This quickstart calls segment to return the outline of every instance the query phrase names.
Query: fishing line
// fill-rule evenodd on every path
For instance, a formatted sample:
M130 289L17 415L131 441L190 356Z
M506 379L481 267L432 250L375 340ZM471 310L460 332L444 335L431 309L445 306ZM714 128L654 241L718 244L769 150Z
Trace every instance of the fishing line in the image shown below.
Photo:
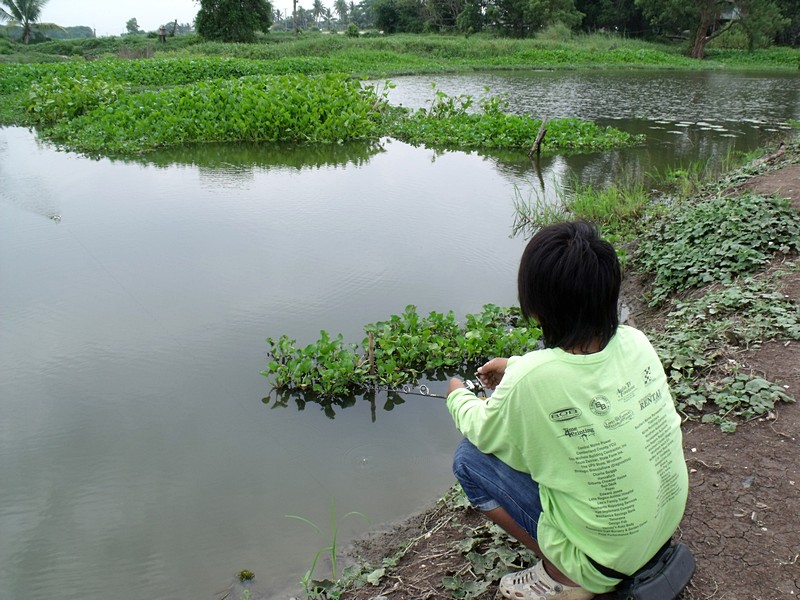
M416 395L445 399L449 396L433 393L431 392L428 386L424 384L417 386L413 386L409 384L404 384L399 387L391 388L387 388L387 391L404 394ZM486 390L476 372L474 381L467 378L464 382L464 387L476 395L480 395L486 398Z

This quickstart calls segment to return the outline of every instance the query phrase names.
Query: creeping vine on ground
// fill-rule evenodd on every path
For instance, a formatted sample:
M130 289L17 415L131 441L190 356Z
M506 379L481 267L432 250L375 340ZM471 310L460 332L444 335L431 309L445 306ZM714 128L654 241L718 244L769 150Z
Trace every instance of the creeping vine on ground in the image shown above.
M779 253L785 255L800 251L800 218L785 199L747 193L736 197L717 195L710 198L681 204L653 224L644 235L638 249L636 260L639 268L653 276L649 305L656 306L662 303L672 294L716 282L729 283L738 275L751 272L763 266Z

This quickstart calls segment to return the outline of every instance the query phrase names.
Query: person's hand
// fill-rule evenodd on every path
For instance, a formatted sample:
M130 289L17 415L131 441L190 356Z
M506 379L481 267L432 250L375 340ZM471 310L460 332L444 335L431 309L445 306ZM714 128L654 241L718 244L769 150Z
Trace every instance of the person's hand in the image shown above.
M477 375L486 389L494 389L500 382L505 372L508 361L508 358L494 358L477 369Z
M465 386L462 380L458 378L450 378L448 385L448 395L454 391L458 389L464 388Z

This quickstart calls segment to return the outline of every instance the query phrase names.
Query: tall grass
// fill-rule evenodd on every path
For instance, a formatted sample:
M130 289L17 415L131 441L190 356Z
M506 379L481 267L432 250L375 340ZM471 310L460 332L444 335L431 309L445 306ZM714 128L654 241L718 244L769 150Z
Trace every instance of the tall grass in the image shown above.
M770 48L749 53L741 50L710 50L708 60L700 61L686 58L683 45L656 44L612 34L582 34L551 27L535 38L521 39L499 38L486 33L468 37L458 36L401 34L388 36L370 35L357 38L311 32L298 36L285 32L273 32L262 36L253 44L230 44L204 41L196 35L183 35L170 38L163 45L151 38L136 36L53 41L29 47L15 44L14 53L2 55L9 61L27 62L47 56L62 60L66 58L118 57L125 48L151 47L156 54L206 55L268 60L289 57L345 58L353 62L354 75L363 74L369 68L372 75L482 68L571 68L588 66L703 69L725 67L797 69L798 52L789 48Z
M642 215L649 201L649 195L642 180L625 180L598 188L576 180L567 191L566 205L569 211L578 218L589 220L602 224L608 230L615 233L619 233L631 227Z
M308 598L324 597L324 589L326 584L331 584L332 582L319 581L313 580L313 574L320 556L327 553L331 562L333 582L338 580L337 565L337 556L338 550L337 539L341 522L352 516L357 516L369 523L369 518L357 511L349 511L337 521L334 500L332 496L330 507L330 530L331 540L329 545L321 548L317 551L309 568L301 579L302 584ZM304 517L296 515L286 515L286 517L298 520L309 525L318 533L322 534L321 528L314 522Z
M730 150L725 154L719 157L693 161L686 165L676 166L669 166L662 169L655 169L647 174L648 182L650 186L663 192L676 200L684 200L699 195L710 185L718 185L717 181L722 174L731 172L755 159L761 150L745 154Z
M655 170L640 175L624 174L614 182L600 186L584 183L574 177L565 185L556 188L554 196L547 196L543 183L541 189L533 188L525 195L519 188L515 188L513 203L515 214L511 235L531 235L544 226L567 219L583 219L597 223L607 237L624 240L639 234L643 222L665 210L666 205L689 201L715 194L735 184L743 169L750 169L753 162L764 150L743 153L730 150L719 158L693 161L685 165Z
M599 187L581 182L575 177L566 186L559 188L554 199L550 199L536 189L532 190L526 199L516 187L514 200L515 220L512 229L514 236L521 233L531 234L541 227L566 219L581 219L598 223L606 236L626 237L633 233L637 223L651 201L644 182L640 179L628 178Z

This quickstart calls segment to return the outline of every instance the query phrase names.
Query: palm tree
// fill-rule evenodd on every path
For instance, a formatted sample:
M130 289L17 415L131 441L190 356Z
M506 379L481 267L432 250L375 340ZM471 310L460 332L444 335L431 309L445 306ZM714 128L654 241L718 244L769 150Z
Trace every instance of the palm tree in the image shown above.
M7 8L0 7L0 20L8 20L10 25L17 25L22 27L22 40L25 44L29 43L32 33L34 27L41 30L54 29L62 29L59 25L48 23L38 23L43 7L50 0L0 0L0 4Z
M319 21L320 17L324 12L325 8L323 5L321 0L314 0L313 4L312 13L313 17L315 21L315 26L319 29Z
M350 1L349 6L350 22L354 22L354 23L358 24L358 19L357 8L354 2Z
M347 18L348 11L347 0L335 0L334 5L334 9L338 16L340 21L345 22Z
M308 11L301 6L296 11L298 26L305 30L306 28L307 30Z

